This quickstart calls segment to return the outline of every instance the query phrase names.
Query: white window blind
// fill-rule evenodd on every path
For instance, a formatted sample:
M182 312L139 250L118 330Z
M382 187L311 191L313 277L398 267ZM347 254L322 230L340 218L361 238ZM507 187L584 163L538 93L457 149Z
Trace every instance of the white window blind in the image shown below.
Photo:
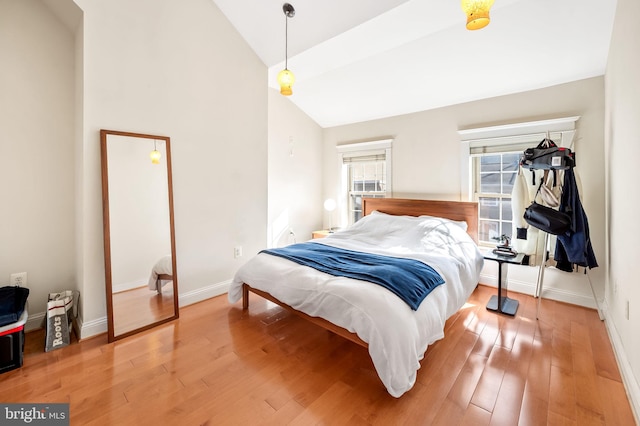
M361 162L359 163L368 162L377 162L386 160L386 156L385 152L381 152L376 154L354 155L351 153L348 155L343 155L343 159L342 157L343 164Z

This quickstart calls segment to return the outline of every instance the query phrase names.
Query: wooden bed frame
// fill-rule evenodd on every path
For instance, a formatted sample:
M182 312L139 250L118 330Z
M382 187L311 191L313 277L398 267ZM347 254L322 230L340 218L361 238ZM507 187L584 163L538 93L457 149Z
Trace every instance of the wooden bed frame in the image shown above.
M477 244L478 238L478 204L474 202L443 201L385 198L364 198L363 203L363 215L367 215L374 211L395 215L402 215L415 216L426 215L442 217L457 221L467 221L467 232ZM287 305L266 292L253 288L245 283L243 287L243 310L247 310L249 306L249 292L256 294L307 320L366 348L368 344L362 340L355 334L322 318L310 316Z
M171 274L159 274L157 275L156 284L156 290L160 295L162 292L162 281L173 281L173 275Z

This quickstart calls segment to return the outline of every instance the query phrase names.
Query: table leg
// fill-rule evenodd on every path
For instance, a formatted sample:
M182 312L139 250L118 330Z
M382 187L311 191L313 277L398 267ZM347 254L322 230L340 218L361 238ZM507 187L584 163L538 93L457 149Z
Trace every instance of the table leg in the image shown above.
M503 262L498 262L498 294L491 297L486 307L487 310L489 310L513 316L516 314L519 304L518 300L507 298L507 289L506 289L508 265ZM505 287L503 287L503 282L504 280Z

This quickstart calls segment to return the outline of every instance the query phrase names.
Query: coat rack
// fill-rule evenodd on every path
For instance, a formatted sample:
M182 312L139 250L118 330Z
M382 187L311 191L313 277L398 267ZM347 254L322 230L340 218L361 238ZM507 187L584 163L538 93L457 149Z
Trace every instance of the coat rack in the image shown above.
M537 163L531 159L531 151L536 151L527 149L521 161L521 165L532 170L566 170L575 166L575 156L569 149L562 153L562 156L567 156L568 151L570 158L560 158L561 156L554 157L549 164L541 162ZM535 295L538 299L536 311L536 319L538 319L543 289L544 274L548 259L549 247L549 233L539 229L539 232L544 233L543 253L543 257L539 268L536 285ZM586 267L585 268L585 275L587 276L592 293L600 320L604 319L594 288ZM537 148L544 148L540 145L547 143L546 147L548 147L548 142L552 142L549 138L549 132L547 132L546 137ZM563 148L557 150L565 150Z

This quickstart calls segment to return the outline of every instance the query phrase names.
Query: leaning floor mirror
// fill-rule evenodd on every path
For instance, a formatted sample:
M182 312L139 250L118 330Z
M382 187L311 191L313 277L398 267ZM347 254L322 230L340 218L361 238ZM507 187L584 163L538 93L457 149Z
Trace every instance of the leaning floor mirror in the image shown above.
M105 279L109 343L178 318L178 285L176 263L170 143L170 137L108 130L100 130L102 175L104 234Z

